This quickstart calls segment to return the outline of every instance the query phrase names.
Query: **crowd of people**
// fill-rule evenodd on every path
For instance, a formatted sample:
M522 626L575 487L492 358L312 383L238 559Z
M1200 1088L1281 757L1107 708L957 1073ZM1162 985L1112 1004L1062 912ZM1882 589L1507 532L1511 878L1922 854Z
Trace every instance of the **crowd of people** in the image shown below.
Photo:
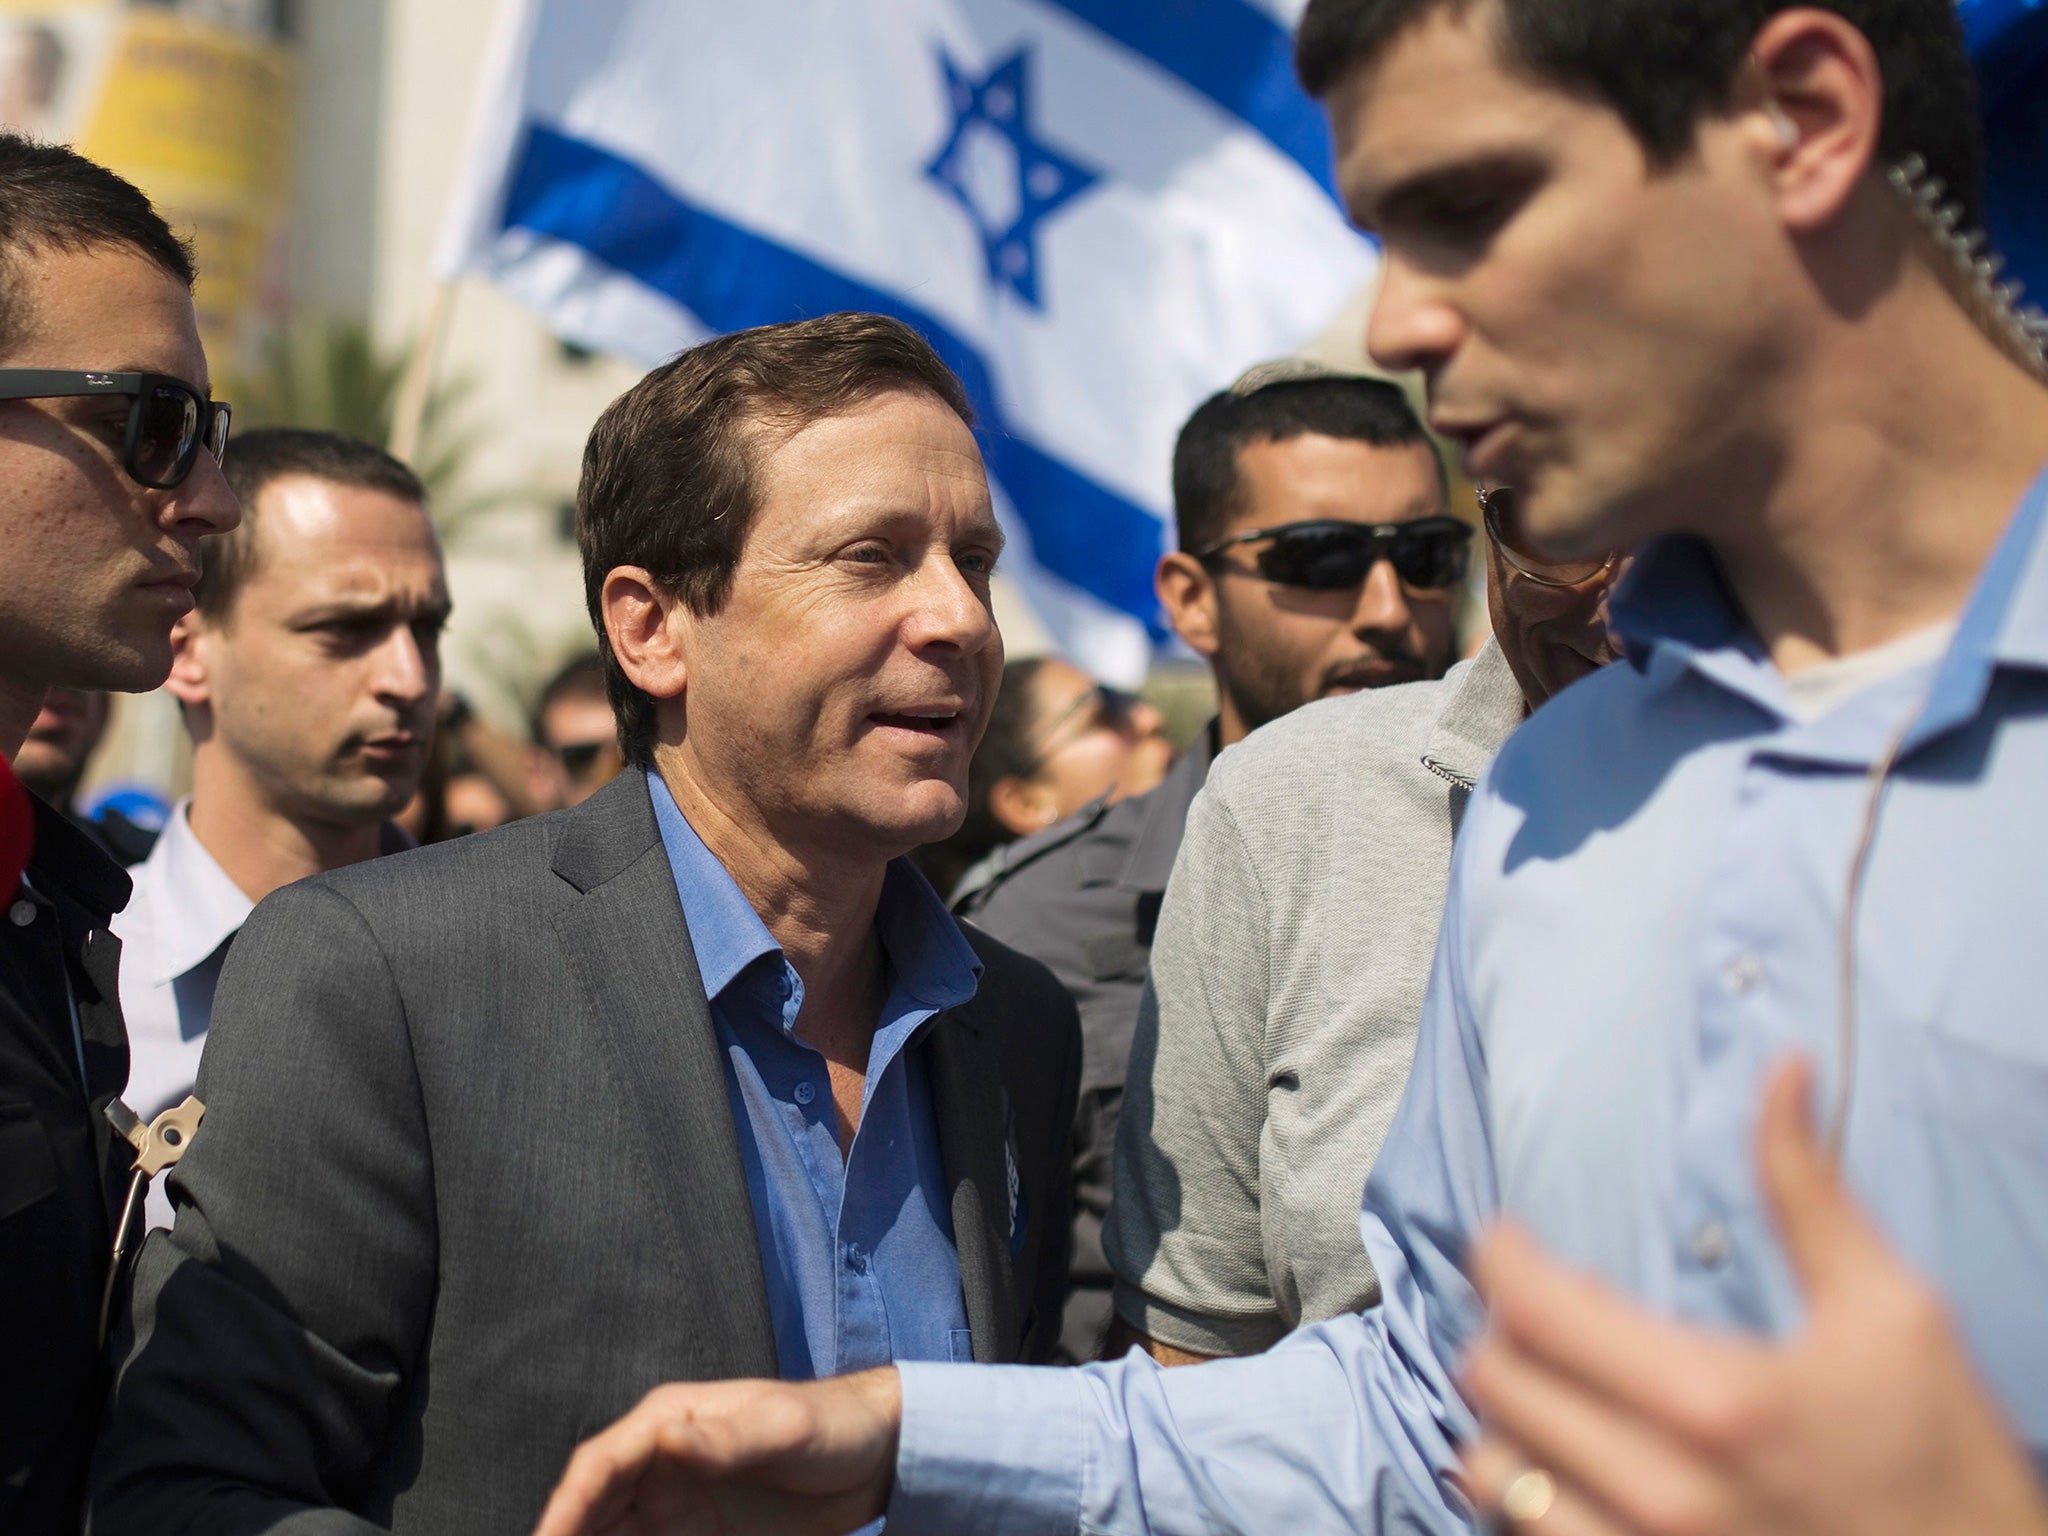
M1979 163L1961 34L1947 0L1310 0L1297 41L1301 78L1328 109L1347 206L1384 250L1370 349L1428 383L1428 424L1394 384L1286 360L1257 367L1201 404L1179 434L1160 607L1215 680L1216 717L1176 756L1159 711L1054 658L1006 661L989 594L1003 549L965 389L915 330L881 315L835 314L718 337L649 372L592 429L575 514L596 648L547 682L523 740L478 719L439 675L450 597L423 486L384 449L318 430L231 432L194 325L190 254L135 188L69 150L0 134L0 748L0 1492L5 1531L842 1532L1456 1531L1482 1525L1543 1536L2048 1536L2046 1043L2029 1010L2048 732L2048 360L2005 296L1957 262ZM75 804L112 689L171 693L192 743L192 786L158 833ZM1476 559L1492 633L1460 661L1452 614ZM1480 487L1478 526L1455 515L1444 439Z

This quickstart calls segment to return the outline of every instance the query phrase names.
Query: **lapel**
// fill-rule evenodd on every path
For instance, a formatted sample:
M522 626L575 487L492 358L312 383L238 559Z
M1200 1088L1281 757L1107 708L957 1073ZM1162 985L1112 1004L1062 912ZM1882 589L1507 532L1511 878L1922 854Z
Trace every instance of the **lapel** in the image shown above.
M746 1178L709 1007L642 771L631 768L566 817L553 860L553 871L578 893L555 920L558 936L587 996L596 1037L613 1053L640 1135L628 1154L642 1160L661 1223L671 1237L677 1278L704 1315L720 1325L702 1331L719 1375L778 1375L774 1338Z
M1010 1114L999 1061L983 1030L975 1002L939 1014L929 1034L929 1077L942 1160L951 1192L950 1209L965 1305L976 1363L999 1363L1014 1358L1024 1319L1016 1266L1011 1257Z

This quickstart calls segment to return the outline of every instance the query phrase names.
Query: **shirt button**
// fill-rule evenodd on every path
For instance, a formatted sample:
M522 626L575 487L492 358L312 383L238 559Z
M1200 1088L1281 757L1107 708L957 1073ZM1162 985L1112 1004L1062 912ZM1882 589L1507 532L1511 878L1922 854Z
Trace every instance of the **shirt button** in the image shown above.
M864 1249L857 1243L850 1242L845 1245L845 1260L850 1270L857 1275L867 1273L868 1257Z
M1710 1220L1701 1224L1694 1232L1691 1245L1693 1256L1700 1265L1707 1268L1717 1268L1727 1260L1732 1248L1732 1239L1726 1227L1720 1221Z
M24 898L14 902L9 909L9 918L13 925L24 928L33 924L37 916L37 906L31 901Z
M808 1107L814 1100L816 1096L816 1089L810 1081L800 1081L795 1087L793 1096L797 1104Z
M1743 954L1730 961L1723 973L1723 983L1729 991L1739 995L1749 993L1762 978L1762 967L1760 962L1753 954Z

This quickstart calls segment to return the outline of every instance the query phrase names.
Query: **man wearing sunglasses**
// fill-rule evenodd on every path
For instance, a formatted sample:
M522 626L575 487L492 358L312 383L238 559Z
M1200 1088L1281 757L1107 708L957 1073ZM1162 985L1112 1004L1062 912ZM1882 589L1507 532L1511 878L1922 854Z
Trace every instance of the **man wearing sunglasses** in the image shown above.
M190 255L136 188L67 150L0 133L0 544L0 753L14 757L52 687L140 692L161 684L171 664L171 627L191 606L201 538L232 529L239 514L218 465L228 413L208 399L208 368L195 323ZM130 894L127 876L84 834L38 802L34 856L22 887L0 911L0 1327L0 1530L37 1535L78 1530L80 1489L104 1385L96 1344L98 1314L130 1155L101 1114L125 1083L129 1058L115 992L116 946L103 930Z
M617 725L605 687L601 658L593 650L570 659L554 674L543 688L533 714L533 737L546 758L540 786L542 799L555 806L579 805L616 776L625 764L619 747Z
M1444 472L1417 416L1395 385L1288 361L1256 368L1193 413L1176 443L1174 479L1178 550L1162 558L1156 579L1161 602L1180 637L1209 663L1218 688L1219 713L1154 791L1129 799L1104 798L1063 823L1001 849L956 895L956 912L1052 967L1075 997L1083 1022L1085 1058L1076 1143L1075 1258L1061 1347L1072 1359L1094 1359L1109 1327L1111 1274L1101 1243L1119 1106L1160 906L1191 805L1218 752L1313 700L1441 676L1451 657L1453 608L1466 571L1472 529L1449 515Z
M1216 765L1195 804L1163 904L1124 1097L1105 1250L1117 1277L1111 1355L1135 1343L1167 1365L1261 1352L1297 1326L1373 1306L1380 1288L1360 1239L1355 1171L1371 1166L1408 1076L1460 815L1487 764L1530 710L1616 655L1605 622L1606 593L1625 562L1610 556L1563 562L1544 557L1521 532L1518 497L1506 488L1481 494L1491 639L1442 679L1309 706L1262 730Z
M216 983L232 943L257 901L286 884L406 846L391 820L420 784L433 738L441 635L449 610L441 553L416 475L380 448L337 433L273 427L242 434L225 471L245 513L238 529L204 547L194 612L178 622L169 684L193 743L191 796L176 807L147 859L133 870L134 895L112 926L123 947L120 995L132 1052L126 1102L147 1121L191 1093L209 1032ZM171 1205L160 1174L148 1195L148 1225L170 1226Z

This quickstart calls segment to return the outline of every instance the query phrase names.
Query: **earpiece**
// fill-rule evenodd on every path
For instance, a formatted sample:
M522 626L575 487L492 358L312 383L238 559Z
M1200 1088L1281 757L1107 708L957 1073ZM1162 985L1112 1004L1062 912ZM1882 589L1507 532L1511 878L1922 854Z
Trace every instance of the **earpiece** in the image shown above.
M1765 111L1772 123L1781 147L1789 150L1799 143L1799 130L1797 125L1776 100L1769 100L1765 106Z

